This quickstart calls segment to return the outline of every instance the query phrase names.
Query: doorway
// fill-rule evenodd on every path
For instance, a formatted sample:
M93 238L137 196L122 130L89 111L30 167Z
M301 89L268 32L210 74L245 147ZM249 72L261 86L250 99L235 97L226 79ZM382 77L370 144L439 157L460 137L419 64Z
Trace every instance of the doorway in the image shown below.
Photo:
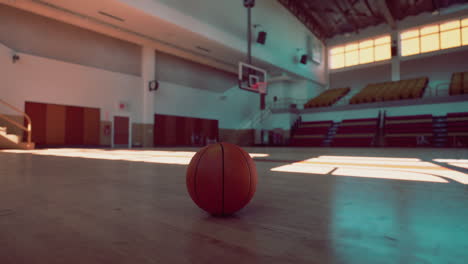
M114 134L113 137L113 147L118 148L130 148L130 119L129 117L121 116L114 116L113 129Z

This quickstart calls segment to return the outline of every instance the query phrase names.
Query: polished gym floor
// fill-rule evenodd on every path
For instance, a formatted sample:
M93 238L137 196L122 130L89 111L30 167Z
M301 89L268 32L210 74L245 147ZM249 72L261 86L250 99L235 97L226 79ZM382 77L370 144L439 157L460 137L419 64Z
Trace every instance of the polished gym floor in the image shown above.
M67 263L165 263L280 263L411 264L468 263L468 149L293 148L245 148L254 157L259 175L257 191L249 205L231 217L215 218L196 207L188 195L185 184L185 169L196 149L171 148L146 150L62 149L26 151L0 151L0 264Z

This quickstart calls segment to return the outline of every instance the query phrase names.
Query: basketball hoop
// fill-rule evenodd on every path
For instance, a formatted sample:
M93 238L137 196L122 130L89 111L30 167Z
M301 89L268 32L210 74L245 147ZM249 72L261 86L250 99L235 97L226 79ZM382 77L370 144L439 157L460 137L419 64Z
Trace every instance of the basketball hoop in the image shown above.
M266 94L267 90L267 83L265 82L258 82L254 84L253 83L252 88L257 91L258 91L259 94Z

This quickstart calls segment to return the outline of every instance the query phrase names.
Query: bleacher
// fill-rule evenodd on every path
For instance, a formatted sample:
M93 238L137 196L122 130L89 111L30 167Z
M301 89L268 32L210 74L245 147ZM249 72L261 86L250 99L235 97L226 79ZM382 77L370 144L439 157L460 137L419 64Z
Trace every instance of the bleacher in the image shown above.
M364 88L357 94L350 99L350 104L355 104L376 102L385 101L408 99L412 99L421 98L428 83L428 77L421 77L421 78L379 83L369 84Z
M450 113L445 116L419 115L386 117L382 116L383 127L379 130L379 118L359 119L348 119L334 125L333 121L301 122L292 130L290 142L294 146L353 146L357 147L376 146L401 147L468 147L468 112L462 113ZM428 84L428 77L422 77L413 79L369 84L363 89L352 97L349 103L354 104L421 98ZM304 104L304 108L331 106L351 91L349 87L328 90ZM449 95L459 95L468 94L468 71L466 72L457 72L452 74L449 91Z
M293 130L291 138L291 146L321 146L328 133L329 129L334 122L330 120L328 121L306 122L299 123L297 127Z
M375 137L377 132L378 126L378 118L369 118L367 119L353 119L343 120L339 126L336 135L335 135L331 144L333 146L344 146L365 147L372 146Z
M431 146L433 137L433 119L432 115L415 115L413 116L403 116L387 117L385 118L384 133L385 142L386 146L404 147L427 146Z
M468 145L468 112L463 112L461 113L451 113L447 114L447 137L448 135L450 145L456 147L462 146L467 147Z
M449 91L450 96L451 95L455 95L468 94L468 71L466 72L457 72L452 74Z
M348 93L349 93L350 89L351 88L348 87L344 88L340 88L330 89L325 91L319 95L309 100L304 106L304 108L322 107L331 106Z

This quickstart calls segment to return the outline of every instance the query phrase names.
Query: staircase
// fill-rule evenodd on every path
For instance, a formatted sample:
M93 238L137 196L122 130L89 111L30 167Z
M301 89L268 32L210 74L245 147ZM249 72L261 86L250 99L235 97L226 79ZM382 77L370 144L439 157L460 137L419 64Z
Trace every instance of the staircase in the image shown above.
M334 122L332 126L329 128L328 133L326 137L323 142L322 146L327 147L331 146L331 141L332 143L333 138L335 135L339 126L340 122Z
M436 147L447 147L448 143L447 122L447 120L445 116L434 116L433 119L433 146Z
M26 127L7 116L0 114L0 119L4 120L10 124L19 128L27 133L27 142L22 142L20 136L12 134L7 134L7 127L0 127L0 149L21 149L25 150L34 149L35 145L31 140L32 134L31 124L31 120L29 116L25 113L13 106L0 99L0 104L9 108L9 109L19 113L26 119L27 123Z
M5 127L0 127L0 149L21 149L25 150L34 149L34 143L21 142L20 138L18 135L10 134L7 133L7 128Z

